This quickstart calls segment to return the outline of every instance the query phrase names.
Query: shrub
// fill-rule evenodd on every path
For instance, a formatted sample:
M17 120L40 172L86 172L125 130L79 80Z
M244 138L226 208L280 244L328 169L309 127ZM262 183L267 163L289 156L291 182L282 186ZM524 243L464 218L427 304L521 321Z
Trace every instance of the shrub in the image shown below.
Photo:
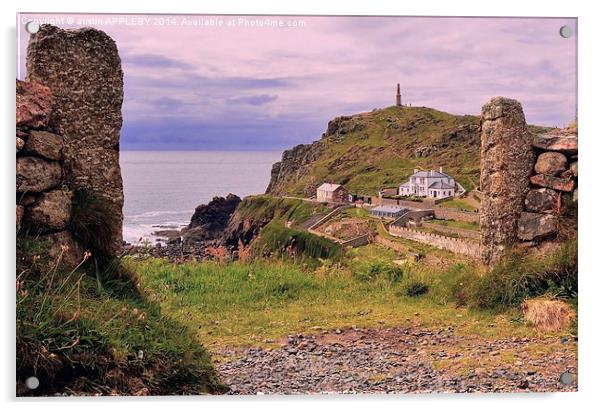
M476 282L471 295L472 305L482 308L499 310L518 305L526 299L538 296L548 292L553 292L560 296L572 298L577 296L577 276L578 272L577 257L577 239L572 239L563 243L560 248L550 254L539 256L535 256L517 252L512 253Z
M379 259L370 259L368 260L356 263L352 268L353 275L358 279L364 281L372 280L381 277L393 282L399 282L403 277L405 268L396 264L395 263Z
M404 289L404 295L411 297L415 297L420 296L426 294L429 290L429 285L421 281L417 280L412 280L405 284Z

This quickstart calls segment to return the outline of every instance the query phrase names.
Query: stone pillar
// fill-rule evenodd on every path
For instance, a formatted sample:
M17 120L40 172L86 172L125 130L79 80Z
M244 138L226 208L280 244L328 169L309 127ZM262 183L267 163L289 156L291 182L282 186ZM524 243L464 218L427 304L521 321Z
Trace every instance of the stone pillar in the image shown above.
M119 140L122 123L123 77L121 62L115 42L103 32L95 29L64 30L50 25L42 25L36 34L31 35L27 53L27 79L41 83L49 87L53 95L52 109L48 127L64 137L64 168L65 180L71 189L83 189L105 198L111 207L116 217L112 227L114 237L111 256L115 256L120 250L122 245L123 197L122 179L119 163Z
M483 262L488 265L494 264L501 258L517 239L517 229L529 183L529 178L533 165L532 137L527 127L521 105L518 101L496 96L482 107L481 164L480 184L482 193L481 214L481 242Z

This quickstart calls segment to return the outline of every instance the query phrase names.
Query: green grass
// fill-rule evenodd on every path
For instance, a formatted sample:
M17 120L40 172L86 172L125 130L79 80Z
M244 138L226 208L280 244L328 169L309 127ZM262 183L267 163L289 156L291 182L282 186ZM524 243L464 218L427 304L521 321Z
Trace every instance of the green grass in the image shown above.
M445 201L439 204L441 206L458 209L461 210L465 211L472 212L476 211L477 209L473 204L466 200L462 199L452 199L454 200Z
M434 219L428 221L428 222L444 226L448 226L462 229L478 231L481 229L478 223L472 222L459 221L451 220L444 220Z
M363 208L354 207L352 208L348 208L344 210L340 213L340 215L349 217L364 218L371 219L370 212L367 210Z
M361 260L381 260L385 261L390 262L399 258L396 252L388 248L378 244L371 243L364 246L349 249L347 252L347 256L353 261L354 260L360 261Z
M137 394L146 388L146 393L155 395L212 393L224 391L214 372L208 352L195 340L194 333L179 322L163 315L158 304L139 293L130 276L121 274L99 288L96 278L88 274L85 270L63 271L57 261L47 259L43 242L19 238L17 248L16 348L17 352L16 377L20 380L36 375L42 384L35 391L22 393L43 395L65 392L77 394Z
M290 333L314 332L319 328L336 328L356 326L370 326L374 327L404 325L411 323L427 326L454 326L461 332L501 336L531 335L531 330L526 325L507 320L493 328L490 323L499 322L499 317L487 311L457 307L456 296L476 278L474 267L456 264L443 272L437 272L421 265L414 265L392 272L389 262L381 261L379 268L375 268L376 262L358 266L351 259L336 263L328 261L316 269L283 261L234 262L223 264L208 262L193 262L177 265L155 259L130 264L141 274L143 291L151 298L161 301L162 311L195 332L200 342L210 347L261 345L273 343ZM419 295L407 296L406 291L410 283L419 282L427 285L428 291ZM356 274L360 269L369 269L364 276Z

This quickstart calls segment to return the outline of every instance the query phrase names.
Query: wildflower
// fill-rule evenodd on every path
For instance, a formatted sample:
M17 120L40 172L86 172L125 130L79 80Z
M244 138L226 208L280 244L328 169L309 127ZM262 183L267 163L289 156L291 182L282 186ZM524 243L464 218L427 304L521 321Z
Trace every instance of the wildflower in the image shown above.
M139 314L139 310L137 308L133 308L135 309L132 309L132 315L137 316Z
M89 251L85 251L84 256L83 254L83 259L84 261L88 259L92 256L92 253Z
M21 280L16 280L16 291L18 295L22 298L23 298L27 297L28 293L27 289L24 288Z
M63 245L60 245L61 251L64 252L68 251L69 250L69 246L65 244L61 244Z
M138 320L143 321L146 319L146 316L144 312L142 313L138 316Z
M127 306L126 308L125 306L121 308L121 313L124 314L126 313L128 309L127 310Z

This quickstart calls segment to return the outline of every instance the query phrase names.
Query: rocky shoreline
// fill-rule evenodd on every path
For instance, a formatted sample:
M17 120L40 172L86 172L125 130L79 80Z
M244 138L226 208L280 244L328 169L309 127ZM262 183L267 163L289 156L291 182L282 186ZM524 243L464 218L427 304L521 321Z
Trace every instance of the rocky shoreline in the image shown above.
M192 258L199 259L209 258L211 248L226 247L231 254L236 251L236 242L233 246L228 239L229 226L237 207L243 201L236 195L231 193L224 197L214 197L209 203L200 205L196 207L188 225L180 229L174 226L156 226L157 230L151 234L156 237L155 243L138 244L124 243L124 255L135 255L139 257L149 256L167 258L173 261L184 261Z

